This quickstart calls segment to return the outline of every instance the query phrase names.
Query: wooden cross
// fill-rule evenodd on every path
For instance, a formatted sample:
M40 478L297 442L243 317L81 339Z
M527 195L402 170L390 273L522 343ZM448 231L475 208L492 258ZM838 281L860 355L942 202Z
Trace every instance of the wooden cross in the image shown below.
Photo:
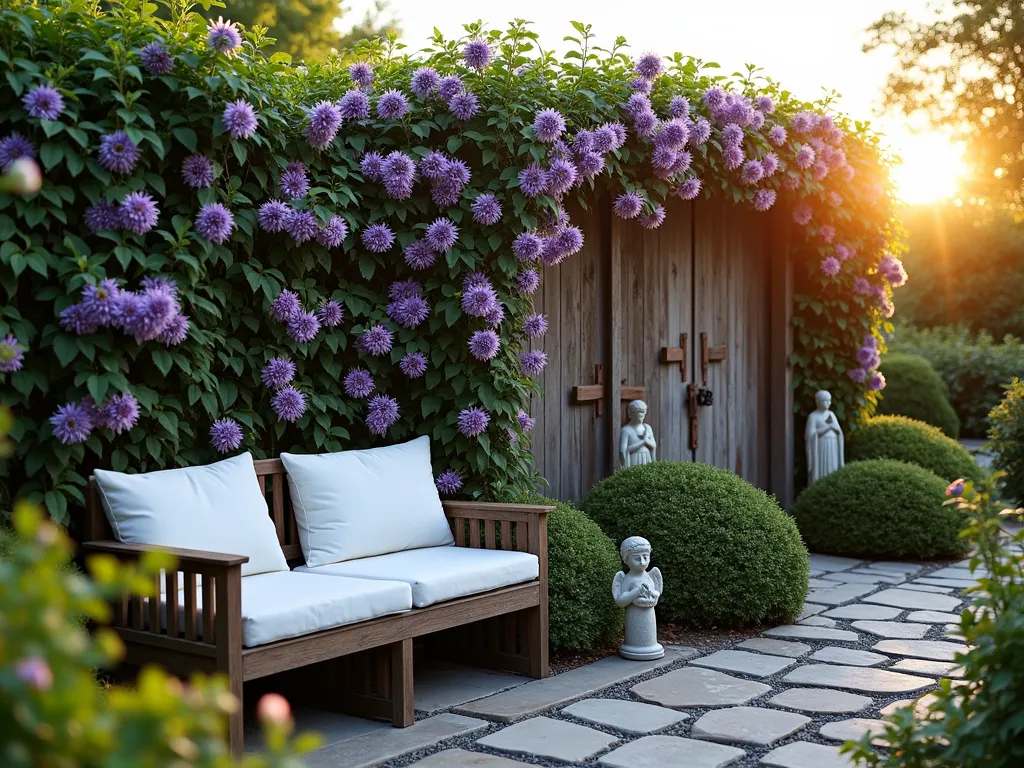
M661 363L678 363L680 370L682 383L687 381L687 345L688 337L686 333L680 334L679 347L663 347L661 350Z
M574 404L585 404L593 401L595 408L595 415L599 417L603 414L605 391L603 366L598 363L595 367L595 383L587 385L577 385L572 388L572 400ZM646 395L646 390L644 386L625 385L624 380L619 389L619 402L626 402L638 399L643 399Z
M702 382L706 387L707 381L709 363L727 360L728 356L728 347L725 345L710 347L708 341L708 336L706 332L701 332L701 366Z

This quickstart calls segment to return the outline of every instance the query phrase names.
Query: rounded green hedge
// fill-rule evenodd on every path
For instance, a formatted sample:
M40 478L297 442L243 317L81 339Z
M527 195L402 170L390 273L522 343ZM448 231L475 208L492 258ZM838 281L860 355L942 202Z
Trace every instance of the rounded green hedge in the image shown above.
M938 428L910 418L899 416L877 416L868 420L848 436L846 444L846 460L850 462L874 459L890 459L912 463L929 470L948 482L960 478L969 479L979 482L984 478L984 471L965 447L942 433Z
M862 557L907 558L917 559L962 556L970 544L958 536L966 521L965 514L951 506L944 506L947 481L930 471L910 463L885 459L854 462L814 483L801 494L793 510L793 516L809 548L816 552Z
M555 505L555 509L548 516L549 600L549 644L552 649L582 650L590 648L602 641L617 637L622 631L623 611L615 606L611 596L611 585L615 575L622 567L616 546L594 521L572 504L538 496L526 498L526 503Z
M960 433L960 421L948 398L946 385L927 359L919 355L894 353L884 356L880 369L886 378L886 385L876 412L880 415L897 415L919 420L936 427L949 437L956 439Z
M728 471L700 463L659 461L646 465L624 469L596 484L583 504L585 511L618 543L632 534L646 537L653 546L653 564L661 567L666 585L657 610L661 619L697 625L731 627L791 621L801 610L808 587L808 555L795 525L774 499Z

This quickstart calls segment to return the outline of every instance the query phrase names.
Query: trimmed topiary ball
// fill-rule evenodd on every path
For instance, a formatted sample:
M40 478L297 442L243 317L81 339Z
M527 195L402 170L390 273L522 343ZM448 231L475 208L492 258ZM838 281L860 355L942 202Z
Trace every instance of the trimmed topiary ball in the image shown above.
M993 465L995 469L1006 473L1002 480L1004 494L1010 499L1024 502L1024 381L1015 377L1007 388L1005 397L989 414L990 427L988 434L994 456Z
M984 472L964 446L943 434L940 430L923 422L900 416L879 416L870 419L847 437L846 446L846 461L851 462L873 459L890 459L912 463L929 470L948 482L960 478L969 479L979 482L984 478Z
M666 586L657 608L660 619L702 626L732 627L792 621L800 612L807 592L809 572L808 555L796 527L774 499L730 472L700 463L660 461L619 471L596 484L583 504L585 511L618 543L631 534L646 537L653 547L653 563L662 569Z
M886 459L853 462L814 483L801 494L792 512L804 540L812 551L858 557L920 559L963 556L969 548L968 541L958 536L967 521L965 514L951 506L945 506L947 481L928 470L914 464Z
M555 505L555 509L548 516L549 594L549 644L552 649L585 650L621 634L624 618L622 610L616 607L611 596L612 581L621 564L616 546L594 521L572 504L537 496L525 499L523 503Z
M956 439L960 433L960 420L949 401L945 384L926 358L916 355L892 352L883 358L880 368L886 379L886 385L877 409L878 415L897 415L919 420L936 427L951 438Z

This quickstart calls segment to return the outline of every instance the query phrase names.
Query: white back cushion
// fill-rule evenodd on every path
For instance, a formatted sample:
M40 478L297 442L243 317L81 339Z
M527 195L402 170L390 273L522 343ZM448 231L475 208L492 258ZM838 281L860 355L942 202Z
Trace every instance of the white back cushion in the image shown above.
M129 543L148 544L249 556L249 561L241 566L242 576L288 570L265 499L260 490L251 455L246 453L209 465L137 474L129 474L97 469L94 474L105 512L117 540Z
M450 545L454 543L432 476L429 437L423 436L406 443L379 448L315 455L280 454L288 477L301 545L308 567L417 548Z

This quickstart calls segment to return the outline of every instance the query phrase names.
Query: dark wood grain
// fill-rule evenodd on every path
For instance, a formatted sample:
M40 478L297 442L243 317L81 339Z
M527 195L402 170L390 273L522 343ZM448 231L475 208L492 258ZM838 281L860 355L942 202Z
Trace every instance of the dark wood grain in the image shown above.
M135 544L112 541L89 541L80 545L83 551L89 553L102 553L115 555L122 559L136 559L150 552L164 553L174 557L178 564L197 567L197 572L203 572L211 566L222 569L233 566L238 566L249 561L248 556L160 546L144 544Z

